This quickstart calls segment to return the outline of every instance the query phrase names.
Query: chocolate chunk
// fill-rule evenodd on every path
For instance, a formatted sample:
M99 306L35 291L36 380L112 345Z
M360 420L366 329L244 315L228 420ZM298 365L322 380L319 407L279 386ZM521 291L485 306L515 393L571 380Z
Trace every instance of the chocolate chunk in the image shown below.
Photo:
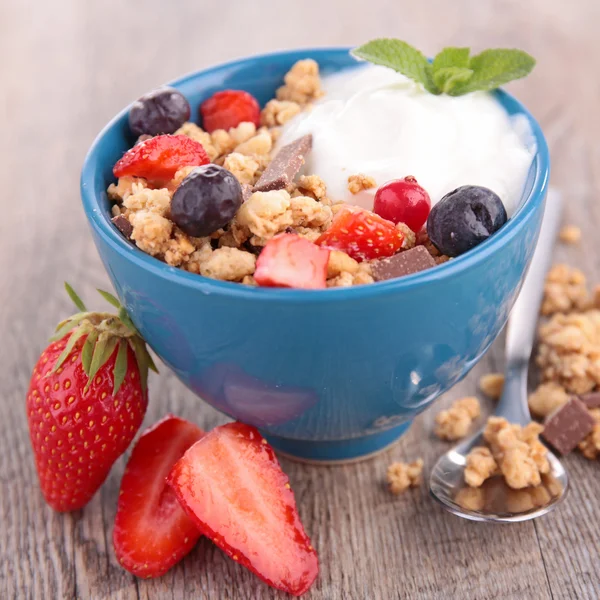
M246 184L242 184L241 186L242 190L242 202L246 202L253 193L253 191L252 186Z
M373 277L376 281L380 281L392 279L418 272L435 266L436 264L433 258L424 246L417 246L411 249L401 252L391 257L377 260L372 262L372 273Z
M596 392L591 392L578 396L581 401L585 404L588 409L596 408L600 408L600 391L594 391Z
M112 218L111 221L122 234L126 238L129 240L133 231L133 227L127 218L123 215L119 215Z
M558 408L546 418L544 425L544 429L541 436L550 444L563 455L568 453L576 447L593 429L595 422L584 403L576 397L572 397L563 405Z
M283 189L287 187L292 181L305 161L305 157L310 151L312 147L312 135L308 134L281 148L254 186L253 191L269 191Z

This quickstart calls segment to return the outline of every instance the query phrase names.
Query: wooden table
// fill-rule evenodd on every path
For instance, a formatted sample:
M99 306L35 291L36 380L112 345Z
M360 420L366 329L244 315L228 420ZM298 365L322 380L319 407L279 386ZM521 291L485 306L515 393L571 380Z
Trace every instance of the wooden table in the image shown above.
M510 86L542 122L553 153L553 183L566 192L566 221L583 227L585 252L575 247L558 249L559 257L582 267L594 281L600 280L597 231L600 226L600 120L598 116L600 96L600 3L596 0L453 0L402 0L269 2L261 0L229 2L142 0L53 0L6 0L0 4L0 167L2 220L0 226L0 366L0 598L81 599L196 598L221 600L283 598L205 540L165 577L152 581L137 580L119 567L112 550L111 535L123 459L118 462L101 491L83 511L68 515L55 514L45 505L38 488L26 426L24 399L31 368L54 324L72 310L61 286L68 279L90 303L97 288L109 285L90 237L79 202L78 177L85 152L97 132L118 109L140 94L180 74L242 55L295 46L353 44L383 35L403 37L431 54L445 45L514 46L529 50L540 62L531 78ZM352 466L325 468L282 462L293 484L303 520L321 557L321 575L306 599L493 599L600 598L600 466L577 455L566 459L573 481L572 495L559 511L536 521L502 527L467 522L446 513L429 499L425 486L394 498L382 485L389 462L424 456L426 472L447 445L430 436L434 414L445 404L461 395L474 393L479 374L503 368L501 339L465 381L419 418L401 443L376 459ZM170 410L209 429L225 419L193 397L165 368L151 382L151 401L146 425Z

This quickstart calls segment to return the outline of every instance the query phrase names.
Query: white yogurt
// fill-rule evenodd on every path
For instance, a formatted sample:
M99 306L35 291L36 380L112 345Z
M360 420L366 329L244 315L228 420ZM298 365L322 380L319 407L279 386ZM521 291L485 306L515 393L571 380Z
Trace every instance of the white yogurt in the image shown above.
M352 195L347 188L348 176L360 173L374 177L378 186L390 180L412 175L429 192L433 205L447 193L462 185L482 185L495 191L503 201L509 215L513 213L519 202L535 150L530 128L525 118L510 118L491 93L478 92L456 97L432 95L413 82L390 69L372 65L367 65L323 78L325 97L314 105L313 109L300 114L284 126L278 147L309 133L313 134L313 148L303 172L318 175L326 182L330 198L372 209L375 189Z

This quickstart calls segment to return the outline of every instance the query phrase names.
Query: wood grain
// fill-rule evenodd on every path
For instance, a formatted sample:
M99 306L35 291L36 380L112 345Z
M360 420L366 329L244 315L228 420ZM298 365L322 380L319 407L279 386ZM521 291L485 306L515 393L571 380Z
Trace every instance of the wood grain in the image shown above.
M430 53L447 44L524 47L538 58L538 67L528 81L514 83L512 89L542 122L553 152L553 181L567 196L566 220L584 229L585 247L558 248L560 258L581 266L592 280L600 281L600 258L597 232L600 222L600 121L598 117L600 53L600 2L587 0L568 3L557 0L428 0L417 3L404 0L270 2L262 0L214 3L204 1L118 0L5 0L0 3L0 178L5 187L0 199L0 329L4 337L0 349L0 534L0 599L165 599L188 598L230 600L280 599L285 595L271 590L205 540L169 574L156 581L138 581L118 566L111 545L112 525L124 458L116 465L104 487L84 511L70 515L54 514L41 499L29 446L23 400L31 368L52 325L71 310L61 291L61 282L67 278L87 300L108 283L91 241L79 203L78 175L87 147L107 120L131 99L179 74L242 55L288 47L351 44L384 35L404 37ZM465 522L444 512L428 498L425 487L394 499L381 484L389 461L424 456L426 472L446 446L430 436L432 421L439 408L462 394L473 394L479 374L501 368L502 343L500 339L467 379L420 417L400 444L374 460L349 467L311 467L283 461L297 495L301 515L321 556L322 573L307 599L437 599L458 598L595 599L600 597L600 479L597 465L574 455L566 460L574 483L571 497L561 510L535 522L496 527ZM209 428L223 421L220 415L197 400L165 370L152 380L152 403L146 421L147 425L170 410Z

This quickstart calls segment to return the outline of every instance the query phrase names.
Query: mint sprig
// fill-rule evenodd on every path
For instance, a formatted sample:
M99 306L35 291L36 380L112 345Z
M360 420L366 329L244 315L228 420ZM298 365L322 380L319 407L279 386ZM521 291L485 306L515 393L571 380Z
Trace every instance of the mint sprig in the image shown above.
M390 68L421 84L429 92L436 95L443 94L458 96L477 91L487 91L495 89L513 80L524 77L532 71L535 65L535 59L525 52L517 49L490 49L470 57L470 48L447 47L437 54L432 62L428 61L424 54L407 43L397 39L382 38L371 41L353 50L351 55L363 60Z

